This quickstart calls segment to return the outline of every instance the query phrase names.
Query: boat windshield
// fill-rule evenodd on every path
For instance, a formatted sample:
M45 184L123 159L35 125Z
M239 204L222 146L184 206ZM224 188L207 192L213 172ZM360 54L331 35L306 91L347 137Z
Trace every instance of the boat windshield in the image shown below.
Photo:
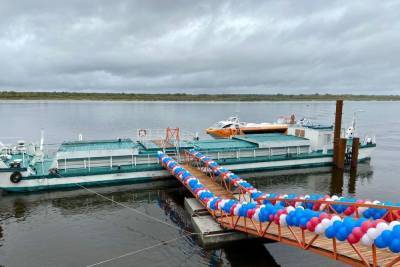
M222 121L218 122L213 125L213 128L217 128L220 129L224 128L227 124L226 122Z
M227 124L222 127L223 128L228 128L232 126L232 123L228 124Z

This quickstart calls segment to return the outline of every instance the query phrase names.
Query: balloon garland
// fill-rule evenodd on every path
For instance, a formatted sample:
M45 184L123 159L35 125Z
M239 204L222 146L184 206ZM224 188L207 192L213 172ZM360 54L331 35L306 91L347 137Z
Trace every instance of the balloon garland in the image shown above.
M249 183L227 169L220 166L217 162L194 149L190 149L189 153L194 157L210 168L216 176L219 176L233 186L240 187L255 201L266 204L280 202L272 199L280 199L284 200L294 207L302 206L305 208L317 211L322 211L326 209L327 203L318 202L318 201L333 202L342 202L358 204L371 204L383 206L381 208L369 207L356 207L355 205L343 204L334 204L330 206L336 213L348 216L358 214L359 217L363 217L369 219L384 219L388 221L395 219L388 216L388 209L383 208L385 206L394 206L394 203L390 202L386 202L363 200L358 200L354 198L340 197L335 195L331 196L318 194L307 195L285 194L265 193L258 190ZM397 203L398 209L394 211L394 215L398 218L400 217L400 203ZM295 199L304 199L304 201L296 202ZM306 200L314 200L308 203Z
M381 219L375 220L369 220L365 218L358 218L348 217L342 218L337 215L329 214L325 212L314 210L300 205L295 206L285 206L282 201L271 202L260 204L253 202L240 202L235 199L225 199L217 197L196 178L189 172L172 159L162 152L158 152L158 157L163 166L168 170L196 195L200 201L204 203L209 209L222 211L230 215L248 218L260 222L273 222L278 225L296 227L312 232L319 235L324 235L330 239L335 238L339 241L346 241L352 244L360 243L365 246L371 246L375 244L377 248L388 248L395 253L400 253L400 222L394 221L388 223Z

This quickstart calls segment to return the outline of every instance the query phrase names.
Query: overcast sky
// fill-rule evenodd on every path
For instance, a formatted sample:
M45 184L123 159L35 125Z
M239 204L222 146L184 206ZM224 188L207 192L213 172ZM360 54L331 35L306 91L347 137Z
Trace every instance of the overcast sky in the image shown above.
M370 1L364 0L324 1L209 1L127 0L123 1L43 0L26 1L18 0L0 0L0 88L4 90L42 90L156 92L226 93L339 93L400 94L400 1Z

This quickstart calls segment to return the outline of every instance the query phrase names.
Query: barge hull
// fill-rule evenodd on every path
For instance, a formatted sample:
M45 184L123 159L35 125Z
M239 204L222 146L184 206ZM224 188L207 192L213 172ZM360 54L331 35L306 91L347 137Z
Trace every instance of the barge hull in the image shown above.
M154 170L150 171L116 172L88 175L89 174L64 177L39 177L24 179L18 183L11 183L10 178L11 172L0 172L0 189L13 192L28 192L44 190L59 189L64 189L79 188L79 185L88 186L101 186L123 184L145 183L162 179L168 179L172 177L166 170ZM219 163L236 172L245 172L270 171L280 170L303 169L325 166L332 166L333 160L331 154L326 156L297 158L287 158L283 160L257 161L257 159L249 159L245 161L238 160L236 163L231 162L228 164L221 162ZM374 147L367 147L360 150L359 162L369 160Z

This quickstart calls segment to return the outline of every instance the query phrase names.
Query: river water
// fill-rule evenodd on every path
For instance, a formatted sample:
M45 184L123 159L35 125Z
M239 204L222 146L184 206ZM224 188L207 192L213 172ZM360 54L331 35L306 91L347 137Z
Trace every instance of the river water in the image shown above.
M194 237L184 235L184 230L192 230L189 216L183 209L183 198L188 193L173 181L147 185L120 186L93 189L133 209L127 209L89 192L81 190L50 192L31 194L5 194L0 199L0 266L85 266L102 262L99 266L221 266L225 265L240 266L263 266L267 265L298 266L336 266L337 263L315 255L276 243L263 244L255 242L235 244L221 248L205 249L198 246ZM28 141L38 141L41 129L45 130L45 143L58 144L65 140L76 140L80 133L86 139L98 139L124 137L135 137L137 128L154 128L177 127L194 132L205 138L204 129L216 121L234 114L248 122L274 121L280 116L295 113L299 117L305 117L325 123L332 123L334 116L334 102L274 102L252 103L111 102L43 101L0 102L1 123L0 142L10 143L20 139ZM371 161L360 165L357 174L345 173L343 179L326 169L303 170L293 173L267 173L247 174L248 179L263 191L285 193L320 193L350 195L358 197L383 200L400 201L397 170L400 154L400 104L396 102L345 102L343 125L348 126L351 122L353 113L357 111L357 128L360 135L376 136L377 146ZM150 215L158 220L147 218L136 211Z

